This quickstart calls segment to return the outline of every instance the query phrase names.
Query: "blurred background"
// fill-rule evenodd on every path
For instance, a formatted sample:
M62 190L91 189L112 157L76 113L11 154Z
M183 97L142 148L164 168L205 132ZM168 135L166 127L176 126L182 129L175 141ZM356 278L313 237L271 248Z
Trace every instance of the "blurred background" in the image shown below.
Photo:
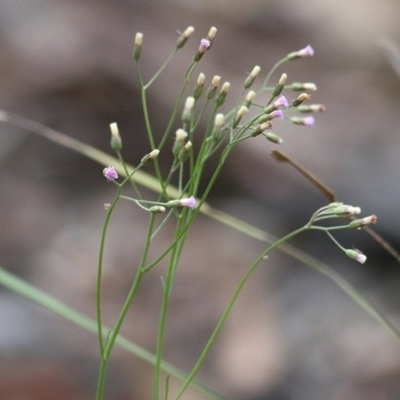
M0 108L27 117L109 152L109 123L117 121L124 143L123 155L135 165L148 150L135 70L131 55L136 31L145 34L141 61L145 77L150 78L174 48L178 33L190 25L196 28L194 35L149 92L150 113L155 132L163 132L185 72L200 41L213 25L219 29L212 49L204 56L197 71L206 73L206 86L215 74L232 83L227 106L233 104L248 73L259 64L264 75L282 56L311 44L316 56L286 64L273 76L273 83L286 71L289 82L314 82L319 90L312 94L312 103L323 103L328 111L318 115L313 129L277 122L273 130L285 140L280 149L308 168L335 190L339 200L362 207L363 215L378 215L377 232L399 249L400 152L400 51L400 2L393 0L281 1L190 0L150 1L128 0L101 1L91 0L1 0L0 5ZM277 251L263 264L250 281L198 378L230 400L398 399L400 395L400 344L329 280ZM112 201L115 192L102 175L102 166L42 138L2 123L0 129L0 265L94 318L95 280L100 235L105 215L103 203ZM2 400L94 399L99 360L96 336L4 289L0 289L0 391ZM191 233L173 291L165 345L165 360L185 370L190 370L220 316L243 272L265 245L201 216ZM271 143L255 139L237 147L216 186L209 203L279 237L305 223L314 211L326 203L322 195L290 166L276 163L270 155ZM348 259L323 235L309 233L293 243L326 262L359 290L400 329L399 264L361 231L336 235L346 248L359 248L369 257L365 266ZM105 323L112 324L127 293L142 248L147 215L125 203L117 213L109 234L104 279ZM131 340L154 351L163 269L158 269L146 278L121 333ZM119 349L114 350L106 387L107 400L151 399L152 369ZM193 390L184 399L196 400L205 398ZM168 241L168 231L159 241L162 248ZM171 380L172 391L180 385ZM286 93L290 100L298 94Z

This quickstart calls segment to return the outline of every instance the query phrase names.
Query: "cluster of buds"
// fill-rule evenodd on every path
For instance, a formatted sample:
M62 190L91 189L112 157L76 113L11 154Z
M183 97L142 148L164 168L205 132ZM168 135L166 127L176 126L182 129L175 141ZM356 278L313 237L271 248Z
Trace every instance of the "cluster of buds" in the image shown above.
M355 219L355 216L361 213L361 209L360 207L344 204L340 202L334 202L320 209L315 213L309 223L311 227L318 221L329 218L350 218L353 220L348 224L339 228L344 229L359 229L368 225L376 224L377 218L374 214L360 219ZM328 232L333 229L337 229L337 227L327 228L318 227L318 229L326 230L332 240L347 256L363 264L367 258L359 249L347 249L341 246Z
M191 140L186 142L185 141L188 135L186 131L182 129L178 129L176 132L175 136L175 140L173 146L172 151L174 155L178 160L182 162L186 160L188 157L190 153L192 146Z

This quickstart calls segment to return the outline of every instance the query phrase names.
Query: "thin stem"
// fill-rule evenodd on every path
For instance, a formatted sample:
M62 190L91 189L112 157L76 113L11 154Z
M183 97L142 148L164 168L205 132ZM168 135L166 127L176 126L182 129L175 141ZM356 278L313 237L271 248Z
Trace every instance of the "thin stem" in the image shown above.
M105 380L105 373L111 353L129 308L138 289L142 278L145 273L143 270L147 257L151 242L151 234L154 224L155 215L151 213L145 248L143 252L142 259L133 283L121 311L114 328L111 332L102 356L102 362L101 362L97 389L96 400L103 400L103 392Z
M201 366L205 358L208 354L227 319L239 295L249 278L258 266L265 258L269 254L283 243L297 235L309 229L306 225L292 232L280 239L270 246L263 252L259 256L253 263L242 278L237 287L226 309L203 350L199 358L188 377L175 399L176 400L180 399L194 378Z
M178 242L176 242L172 250L166 279L164 283L164 293L161 308L157 339L156 354L156 358L154 376L154 400L160 400L161 368L163 348L163 344L165 331L166 319L170 295L172 284L177 263L178 263ZM178 235L181 229L182 223L182 218L179 217L175 235Z
M97 277L96 300L97 319L98 329L98 337L100 349L100 353L103 360L104 354L104 347L102 325L101 297L102 289L102 271L104 254L105 244L106 235L111 216L118 201L122 187L120 185L118 188L117 195L113 203L110 207L107 214L105 222L103 227L101 240L100 245L98 266Z

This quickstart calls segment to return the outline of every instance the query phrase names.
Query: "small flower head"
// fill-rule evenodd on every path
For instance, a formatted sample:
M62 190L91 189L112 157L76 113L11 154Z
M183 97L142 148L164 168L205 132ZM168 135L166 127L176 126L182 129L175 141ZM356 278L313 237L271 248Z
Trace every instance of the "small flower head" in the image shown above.
M149 154L149 159L153 160L153 159L157 158L160 152L160 151L161 150L156 149L152 150Z
M191 209L194 209L196 206L196 200L193 195L192 197L182 199L172 200L166 203L166 206L169 207L175 207L182 206L187 207Z
M149 211L154 214L159 213L164 213L166 210L166 208L162 206L156 206L158 205L154 206L153 206L149 208Z
M325 106L321 104L312 104L310 105L301 105L297 107L297 111L301 113L323 112L326 110Z
M283 73L280 78L278 82L278 84L284 86L286 84L287 78L287 74L285 73Z
M193 98L197 100L197 98L198 100L203 92L203 89L205 80L205 76L204 73L200 73L196 82L196 84L193 91Z
M200 73L196 82L196 85L200 87L204 86L205 78L205 77L204 73Z
M304 48L298 51L288 54L286 58L288 60L294 60L300 58L311 57L314 55L314 51L312 47L309 45Z
M217 96L215 101L217 106L220 107L225 101L226 97L231 85L229 82L224 82L218 95Z
M179 142L184 142L184 141L188 135L187 132L182 129L178 129L176 132L176 141Z
M210 86L208 89L207 94L207 99L210 100L213 98L219 85L221 78L221 76L215 75L212 79Z
M256 95L256 92L251 90L247 93L244 103L244 104L248 109L252 103L253 100Z
M224 122L224 114L220 113L218 113L215 117L214 123L214 127L216 127L221 128Z
M143 33L137 32L139 33L136 33L134 46L133 55L134 60L137 61L139 60L141 54L143 39Z
M172 151L175 156L178 157L180 152L182 149L184 145L184 142L188 135L187 132L182 129L178 129L176 132L175 142L174 142Z
M192 143L193 142L189 141L185 143L178 155L179 161L183 162L186 161L190 154L192 147Z
M219 85L221 78L221 76L216 75L214 76L213 77L211 81L211 86L215 88L217 88Z
M211 41L208 39L203 39L205 38L201 39L199 48L194 57L194 61L196 62L200 61L205 52L209 49L211 45Z
M206 39L202 38L204 39L201 39L199 48L199 52L204 53L210 46L211 45L210 40Z
M211 138L215 141L217 141L221 138L222 134L222 126L224 122L224 116L222 113L218 113L215 117L213 130L211 134Z
M317 87L315 83L309 82L304 83L300 82L294 82L287 88L296 91L316 91L317 89Z
M196 206L196 200L193 195L192 197L180 199L179 201L179 205L182 206L189 207L187 208L194 209Z
M208 33L207 38L211 43L214 39L217 33L217 28L213 27L211 27Z
M301 93L296 99L292 101L292 106L295 107L299 106L301 104L305 101L309 100L311 97L311 96L305 93Z
M346 255L351 258L357 261L362 264L364 264L367 259L367 257L360 251L356 249L346 249L345 252Z
M149 153L144 156L141 160L141 164L144 165L146 165L149 161L153 160L158 157L158 156L160 152L158 149L154 149Z
M272 119L276 118L282 120L284 119L284 115L282 110L275 110L269 114L270 118Z
M247 107L243 106L241 106L237 112L237 117L240 118L246 114L247 114L249 110L248 109Z
M143 33L137 32L135 36L135 46L137 47L141 47L143 42Z
M110 166L109 166L105 168L104 167L103 174L108 181L110 182L116 180L118 177L118 175L114 167Z
M348 205L341 203L331 203L329 206L329 212L331 215L335 215L339 217L346 216L351 216L356 215L361 213L361 208L359 207Z
M272 126L272 125L269 121L261 123L256 129L255 128L251 134L252 137L255 137L261 134L266 130L271 128Z
M287 74L285 73L283 73L280 78L272 94L273 97L275 97L279 96L282 92L284 88L287 78Z
M349 224L349 228L358 229L362 227L367 225L376 224L377 220L377 218L374 214L370 216L359 219L354 220Z
M277 135L271 132L266 132L262 135L265 136L267 140L268 140L273 143L277 144L281 144L283 143L283 139Z
M193 109L195 102L195 98L191 96L188 96L186 100L182 116L182 120L184 123L188 123L191 121Z
M290 120L293 124L306 126L309 127L313 127L315 122L315 120L313 116L309 116L307 117L294 117L290 118Z
M178 50L179 49L182 48L185 44L189 38L193 33L194 32L194 28L191 26L189 26L181 35L178 39L176 46Z
M289 107L289 104L285 96L281 95L277 100L275 100L273 104L275 110L276 109L280 109Z
M247 78L244 83L244 88L246 89L250 88L253 84L261 69L257 64L253 69L252 71Z
M111 147L114 151L120 151L122 148L122 140L120 136L117 123L116 124L115 122L110 124L111 135L111 139L110 143Z
M237 127L241 119L244 115L248 113L249 109L245 106L241 106L237 112L236 115L235 119L233 123L233 126L234 128Z
M314 51L312 47L309 45L306 46L306 47L297 52L300 57L312 57L314 55Z

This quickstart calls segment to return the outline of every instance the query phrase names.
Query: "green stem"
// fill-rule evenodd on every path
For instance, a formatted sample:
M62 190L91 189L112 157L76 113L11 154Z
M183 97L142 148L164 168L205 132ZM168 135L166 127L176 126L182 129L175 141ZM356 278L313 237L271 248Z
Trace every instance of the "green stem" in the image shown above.
M237 287L226 309L208 341L199 358L175 399L175 400L179 400L187 389L198 372L205 358L208 354L227 319L239 295L249 278L262 261L275 249L285 242L297 235L309 229L309 227L305 226L290 233L284 237L278 240L266 249L253 263L242 278Z
M156 359L154 375L154 400L160 400L161 366L162 361L163 345L165 331L166 319L170 295L174 276L178 260L178 242L176 242L174 248L173 246L168 268L167 277L165 281L163 298L161 307L158 331L156 351ZM179 217L175 236L180 234L183 219Z
M102 356L102 360L101 362L96 396L96 400L102 400L105 380L105 374L111 353L121 328L134 297L139 287L142 278L145 273L143 270L147 257L151 242L151 233L154 225L155 215L151 213L149 226L145 248L143 252L142 259L133 283L121 311L114 328L111 332Z
M106 235L111 216L116 205L119 199L120 194L122 186L118 187L117 195L107 214L103 229L102 234L100 245L98 266L97 279L96 302L97 317L98 331L98 337L101 357L103 358L104 354L104 347L102 325L101 297L102 277L102 270L103 264L105 243Z

